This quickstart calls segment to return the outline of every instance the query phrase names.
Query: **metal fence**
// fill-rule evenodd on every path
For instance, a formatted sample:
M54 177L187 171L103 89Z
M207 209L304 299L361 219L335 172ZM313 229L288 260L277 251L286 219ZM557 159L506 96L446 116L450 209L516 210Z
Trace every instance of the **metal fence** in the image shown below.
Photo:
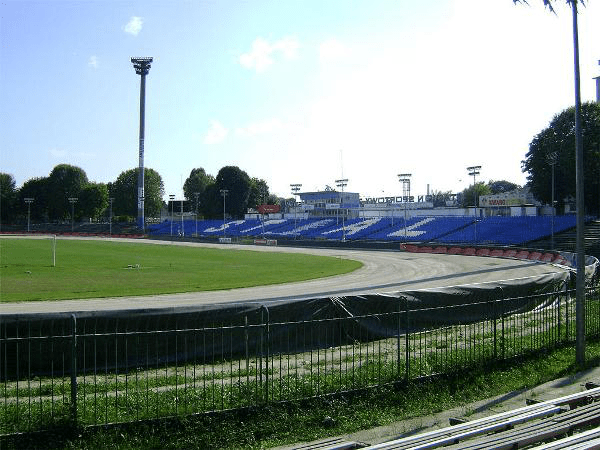
M47 324L42 328L22 323L14 330L0 317L0 435L43 430L65 424L83 426L128 422L227 410L350 391L415 379L434 374L449 373L562 345L575 340L575 294L563 288L553 292L519 299L494 299L474 305L488 311L488 318L474 322L462 322L473 303L449 307L409 308L401 301L396 312L283 323L271 323L267 307L242 324L193 327L170 326L164 329L107 330L71 315L70 326ZM586 332L589 337L600 335L599 290L586 292ZM373 330L383 321L394 326L396 331L387 336ZM505 313L516 300L528 304L520 313ZM34 360L40 355L47 357L45 366ZM418 314L420 318L418 327L413 319ZM440 317L445 318L446 325L440 326ZM457 318L449 326L447 317Z

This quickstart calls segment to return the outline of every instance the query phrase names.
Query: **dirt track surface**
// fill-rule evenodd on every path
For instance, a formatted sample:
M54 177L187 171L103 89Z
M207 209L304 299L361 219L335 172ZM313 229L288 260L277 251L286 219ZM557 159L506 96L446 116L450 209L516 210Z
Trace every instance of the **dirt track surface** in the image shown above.
M295 283L218 291L172 294L137 297L127 297L41 302L25 302L4 304L0 305L0 313L37 313L160 308L238 302L262 302L273 300L352 295L371 293L382 293L447 286L454 286L514 279L554 272L563 272L565 268L548 264L523 260L455 255L440 255L394 251L381 251L309 248L271 247L224 244L212 244L148 240L142 241L138 239L132 241L153 244L196 246L209 246L215 248L294 253L305 253L357 260L363 263L363 267L349 274Z

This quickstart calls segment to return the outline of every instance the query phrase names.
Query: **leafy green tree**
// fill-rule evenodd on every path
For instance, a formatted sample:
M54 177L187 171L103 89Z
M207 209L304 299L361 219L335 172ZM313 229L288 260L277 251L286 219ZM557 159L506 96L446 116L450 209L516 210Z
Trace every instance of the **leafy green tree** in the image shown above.
M31 216L31 220L42 221L49 221L48 209L49 187L48 188L49 182L47 177L40 177L27 180L19 190L18 195L18 204L20 210L26 213L24 198L33 198L34 200L31 204L30 208Z
M571 107L556 115L547 127L535 136L529 146L529 150L521 164L523 172L527 172L527 180L533 194L536 198L544 203L550 204L552 196L552 162L554 162L554 185L555 199L559 208L563 206L565 197L575 197L576 193L575 166L575 121L574 108ZM596 103L583 103L581 110L581 125L584 156L584 201L586 210L600 212L600 105Z
M492 193L489 186L483 182L478 182L474 185L472 185L462 191L460 197L461 207L473 207L476 203L476 201L478 206L478 199L483 195L488 195Z
M270 198L269 189L267 182L263 179L259 179L253 176L250 180L250 192L248 202L248 207L253 208L257 208L258 205L268 203Z
M194 168L184 183L183 190L185 198L192 203L194 211L198 212L196 203L196 194L198 194L198 204L200 200L204 200L204 195L205 191L209 185L214 184L215 180L213 176L206 173L205 168Z
M14 178L12 175L5 173L0 173L0 220L4 223L8 221L13 221L16 217L16 211L15 211L17 196L16 183Z
M139 168L134 168L121 173L114 182L109 185L110 197L114 198L113 211L114 215L124 215L134 217L137 215L137 187ZM144 213L145 217L159 216L163 204L164 186L161 176L154 169L148 168L144 168L144 192L145 196Z
M488 182L488 186L490 189L490 194L499 194L509 192L520 188L519 184L514 183L504 180L499 180L495 181L491 180Z
M95 219L101 216L108 206L108 189L106 184L100 183L88 183L81 191L78 204L81 215Z
M66 164L61 164L54 167L47 180L48 186L48 213L51 219L61 220L71 216L71 205L67 199L73 197L78 198L84 186L88 183L88 179L84 170L78 167Z
M449 200L452 194L452 191L448 191L444 192L440 191L432 191L431 196L431 200L433 204L434 207L445 207L446 205L446 201Z
M243 217L247 210L250 191L250 178L247 173L236 166L224 166L219 172L215 180L216 189L219 194L221 189L227 189L228 193L226 199L226 210L232 217L236 218Z

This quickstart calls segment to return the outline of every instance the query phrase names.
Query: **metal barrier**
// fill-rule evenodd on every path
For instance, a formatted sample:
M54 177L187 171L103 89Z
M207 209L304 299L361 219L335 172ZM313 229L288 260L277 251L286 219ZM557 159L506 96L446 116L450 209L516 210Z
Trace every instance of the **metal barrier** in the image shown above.
M268 308L262 307L259 312L241 323L178 327L176 323L162 329L100 329L93 321L70 315L70 326L61 325L36 328L24 323L13 329L0 317L0 435L43 430L66 424L85 426L129 422L227 410L351 391L456 371L555 347L575 340L575 306L570 291L560 289L554 292L523 298L497 299L449 307L409 308L408 303L399 301L397 311L359 316L290 322L271 322ZM588 291L586 299L588 337L600 335L600 295L597 289ZM439 326L441 317L468 317L473 306L486 308L488 318L474 322L455 321L452 325ZM43 371L30 356L47 355L51 365ZM516 300L531 303L522 312L506 314ZM395 331L382 338L379 325L382 321L394 325ZM419 328L413 327L413 318L419 313Z

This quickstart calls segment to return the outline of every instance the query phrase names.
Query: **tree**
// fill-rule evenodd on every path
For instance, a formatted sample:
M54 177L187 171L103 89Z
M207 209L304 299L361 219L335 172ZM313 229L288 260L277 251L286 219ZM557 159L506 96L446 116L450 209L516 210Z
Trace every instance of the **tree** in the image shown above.
M431 196L431 200L433 204L434 207L445 207L446 205L446 201L450 200L452 193L451 191L441 192L443 191L432 191Z
M108 189L106 184L100 183L88 183L81 191L78 204L79 206L79 210L83 216L95 219L101 216L108 206Z
M500 180L496 181L491 180L488 182L488 186L490 189L490 193L496 195L494 194L499 194L508 192L522 188L518 184L514 183L504 180Z
M219 172L215 180L216 189L219 194L221 189L227 189L228 193L226 199L226 211L234 218L243 217L247 210L250 191L250 178L247 173L236 166L224 166Z
M521 164L523 172L527 173L527 180L533 194L536 198L544 203L550 204L552 197L552 161L555 161L554 168L554 196L559 209L563 206L565 197L576 197L575 162L575 131L574 108L571 107L554 116L548 127L543 130L534 137L529 146L529 150ZM586 210L600 212L600 105L596 103L583 103L581 110L581 130L584 153L583 157L586 162L584 169L584 202Z
M19 199L18 200L19 209L26 212L24 208L24 198L33 198L34 200L30 206L31 220L38 220L49 221L48 211L49 185L48 177L38 177L27 180L19 190L18 195Z
M268 203L270 199L269 188L265 180L252 177L250 181L250 192L248 202L248 207L253 208L257 208L259 204L264 204Z
M185 198L193 204L193 208L197 213L196 195L197 193L199 199L203 198L205 191L209 185L214 184L215 178L211 175L207 174L203 168L194 168L184 183L183 190Z
M5 173L0 173L0 219L3 223L14 220L16 215L15 209L17 196L16 185L15 179L12 175Z
M472 185L467 188L463 190L460 196L460 203L463 208L472 207L478 204L478 199L483 195L490 195L491 191L489 186L483 182L479 182L474 185Z
M110 197L114 198L113 210L116 215L124 215L136 217L137 213L137 187L139 168L134 168L123 172L118 176L115 182L109 185L110 193ZM164 186L161 176L154 170L150 168L144 168L144 193L145 197L144 212L145 217L159 216L163 204Z
M78 198L83 187L88 183L88 179L84 170L78 167L66 164L61 164L54 167L47 180L48 186L48 196L47 201L48 213L51 219L61 220L71 216L71 205L68 199L72 197Z

